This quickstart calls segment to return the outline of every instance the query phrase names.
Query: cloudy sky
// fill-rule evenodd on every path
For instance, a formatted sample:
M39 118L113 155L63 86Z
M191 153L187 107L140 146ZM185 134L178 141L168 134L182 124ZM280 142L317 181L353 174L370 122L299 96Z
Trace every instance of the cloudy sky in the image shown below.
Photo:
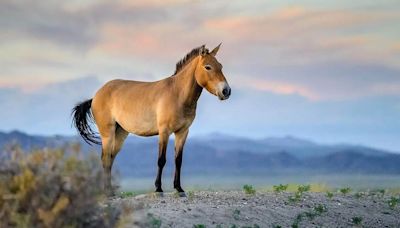
M292 135L324 143L342 143L362 144L400 152L400 4L397 0L389 1L362 0L348 1L207 1L180 1L176 0L142 1L79 1L20 1L2 0L0 4L0 131L17 129L36 134L76 134L70 123L70 110L75 103L89 97L106 81L117 78L151 81L170 76L174 71L175 63L194 47L204 44L211 48L222 42L222 46L217 57L224 66L224 72L233 90L230 100L223 102L205 92L202 96L198 108L198 116L191 130L191 136L217 132L259 138L270 136Z

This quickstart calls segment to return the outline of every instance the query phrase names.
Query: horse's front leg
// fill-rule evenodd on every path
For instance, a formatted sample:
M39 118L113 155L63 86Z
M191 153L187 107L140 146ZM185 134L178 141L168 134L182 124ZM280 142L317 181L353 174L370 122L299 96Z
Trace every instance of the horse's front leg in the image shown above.
M188 133L188 129L185 129L178 132L175 132L175 169L174 184L174 188L179 192L184 192L184 191L181 186L180 178L181 174L181 170L183 154L183 149Z
M161 182L162 176L162 172L166 162L166 152L169 136L170 135L166 132L160 132L159 135L159 145L158 164L158 171L155 183L156 191L157 192L163 192L162 187L162 180Z

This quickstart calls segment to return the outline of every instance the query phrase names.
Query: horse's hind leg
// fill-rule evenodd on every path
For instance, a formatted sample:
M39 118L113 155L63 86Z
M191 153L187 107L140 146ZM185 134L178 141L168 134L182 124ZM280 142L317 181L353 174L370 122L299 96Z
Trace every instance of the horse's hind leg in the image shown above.
M112 195L113 191L111 182L112 170L112 166L115 158L117 154L120 150L126 137L129 133L124 130L116 123L108 125L108 131L104 128L100 131L102 140L102 157L101 155L105 175L104 179L104 186L105 190L108 195Z

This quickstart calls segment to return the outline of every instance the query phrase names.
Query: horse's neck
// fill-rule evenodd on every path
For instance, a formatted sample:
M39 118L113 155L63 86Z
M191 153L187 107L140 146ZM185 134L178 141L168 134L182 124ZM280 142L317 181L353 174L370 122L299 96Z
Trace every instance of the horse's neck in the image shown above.
M195 108L202 91L202 87L198 85L198 84L195 78L195 71L198 59L197 58L193 60L187 65L187 66L174 76L176 85L175 89L179 90L177 91L179 95L179 100L185 104L185 105L192 106Z

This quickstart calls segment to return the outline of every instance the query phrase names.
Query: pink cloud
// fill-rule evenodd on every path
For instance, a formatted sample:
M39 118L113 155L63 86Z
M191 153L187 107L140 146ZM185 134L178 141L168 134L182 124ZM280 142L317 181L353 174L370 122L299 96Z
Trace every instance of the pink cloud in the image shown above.
M266 91L278 94L286 95L290 95L295 94L308 98L310 100L316 101L321 99L321 97L316 93L308 88L307 88L303 86L285 82L280 81L268 80L255 79L251 79L244 77L241 78L246 78L247 80L232 81L236 84L239 84L243 86L249 87L256 90L262 91Z

